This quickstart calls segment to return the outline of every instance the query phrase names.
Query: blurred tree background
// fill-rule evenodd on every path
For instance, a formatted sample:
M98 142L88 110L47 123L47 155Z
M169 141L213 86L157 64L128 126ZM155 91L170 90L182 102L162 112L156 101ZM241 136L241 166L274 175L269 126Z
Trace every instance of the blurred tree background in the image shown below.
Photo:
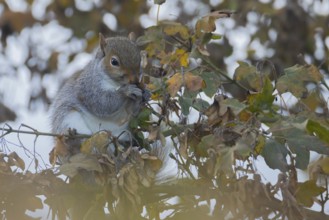
M1 17L0 21L1 35L2 66L1 71L1 78L14 77L23 69L29 73L31 80L36 81L35 86L29 95L30 106L40 101L48 105L52 97L46 86L42 82L46 76L57 74L61 78L65 69L72 62L83 52L91 53L98 43L98 32L103 33L107 36L116 35L126 35L130 32L135 32L137 36L142 35L145 27L156 24L156 8L151 1L103 1L99 0L91 1L68 0L50 1L43 0L27 1L21 0L17 1L5 1L1 3ZM236 66L235 60L248 60L255 64L260 60L270 59L276 68L277 74L281 74L283 68L296 64L311 63L317 66L323 74L328 75L328 12L328 1L286 1L282 0L244 1L199 1L191 1L188 5L183 1L170 1L160 11L163 18L177 21L192 27L197 19L213 10L226 9L236 12L233 19L226 21L221 20L216 23L218 32L222 35L222 39L208 46L211 58L222 70L233 70ZM18 57L12 54L11 49L16 50L20 53ZM12 114L5 114L10 119L14 118ZM4 97L5 91L0 91ZM7 112L3 106L2 111ZM170 8L174 10L167 11Z
M326 219L329 211L327 202L329 198L327 179L329 172L329 162L326 156L314 161L310 161L310 151L325 155L329 155L328 88L329 58L329 0L252 0L248 1L228 0L153 0L112 0L0 0L0 67L0 122L12 121L23 111L34 111L39 108L47 109L60 85L74 72L81 70L98 44L98 32L108 36L122 35L127 36L129 32L135 32L138 38L137 42L147 51L150 59L157 60L165 74L146 72L148 85L153 93L152 99L159 104L174 137L179 139L175 146L178 151L172 158L178 163L181 170L188 177L172 186L158 186L144 191L139 188L143 195L144 215L154 219L166 216L171 219L230 218L235 219L255 218L270 219ZM72 207L73 197L82 192L72 186L68 186L47 169L38 174L24 173L25 165L18 155L2 147L0 158L0 194L2 199L0 216L5 219L27 219L32 218L24 212L44 207L37 195L44 195L46 204L52 209L52 217L65 218L68 207ZM143 211L137 204L129 215L118 205L111 210L111 204L116 204L115 199L119 197L127 203L141 203L139 196L124 200L115 193L114 198L96 197L94 207L106 204L113 218L128 219ZM264 157L266 164L272 169L281 171L276 184L265 183L253 165L253 158ZM310 175L305 182L298 181L297 169L307 171ZM195 124L188 121L192 108L200 115ZM181 82L181 67L187 68L186 85ZM169 113L177 114L179 122L170 122ZM85 218L91 219L100 213L93 210ZM128 187L122 196L138 190ZM149 119L141 116L136 123L140 124ZM307 209L318 203L318 212ZM18 84L24 82L29 85L26 90ZM193 59L197 66L189 69ZM171 205L165 201L175 198ZM152 111L143 111L149 117ZM205 101L204 94L212 101ZM136 130L142 128L152 133L141 125ZM11 185L18 182L22 185ZM91 193L99 194L97 190ZM17 196L17 191L23 196Z

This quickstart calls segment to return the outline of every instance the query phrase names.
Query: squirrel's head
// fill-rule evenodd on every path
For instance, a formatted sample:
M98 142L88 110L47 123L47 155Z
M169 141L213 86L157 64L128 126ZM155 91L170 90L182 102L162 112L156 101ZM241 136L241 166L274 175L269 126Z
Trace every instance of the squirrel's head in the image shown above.
M109 76L113 80L120 84L137 84L140 79L140 64L141 60L140 51L137 46L133 40L127 37L113 37L104 39L104 35L100 34L100 49L101 63L102 67Z

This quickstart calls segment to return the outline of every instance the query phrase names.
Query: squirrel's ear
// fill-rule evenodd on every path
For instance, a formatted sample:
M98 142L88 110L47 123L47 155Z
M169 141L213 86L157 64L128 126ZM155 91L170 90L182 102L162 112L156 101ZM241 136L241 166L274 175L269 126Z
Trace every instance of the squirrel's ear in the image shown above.
M99 33L99 38L100 38L99 42L101 50L104 56L105 56L105 52L106 42L104 35L101 33Z
M136 34L134 32L130 32L128 36L129 39L134 42L136 41Z

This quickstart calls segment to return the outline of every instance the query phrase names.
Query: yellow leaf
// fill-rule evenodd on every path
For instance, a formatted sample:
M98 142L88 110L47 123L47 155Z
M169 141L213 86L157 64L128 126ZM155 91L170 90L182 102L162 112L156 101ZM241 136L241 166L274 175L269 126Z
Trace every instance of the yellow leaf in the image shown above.
M252 116L252 115L249 111L245 110L243 110L243 111L239 113L239 120L245 122L247 122Z
M180 66L185 67L187 67L189 63L189 58L188 60L189 56L188 54L185 50L181 49L177 49L175 53L177 56L179 60L180 64Z
M257 140L256 144L254 148L255 153L258 155L260 155L265 145L266 141L265 137L261 135L260 134L257 138Z
M199 76L193 74L190 72L188 72L183 75L181 73L177 73L175 74L169 79L167 81L168 86L167 89L172 98L173 97L174 97L179 90L183 85L183 82L184 82L187 89L191 91L197 91L203 88L205 88L206 85L203 79ZM183 81L183 76L184 76L184 80Z
M318 196L326 190L324 189L326 188L317 186L316 181L314 180L308 180L308 181L301 183L298 184L298 187L296 193L296 200L303 205L307 207L311 207L314 203L315 199L314 198Z
M321 158L313 162L308 165L308 170L310 178L310 179L315 180L317 180L318 174L322 174L329 175L329 157L321 157Z
M153 100L159 100L161 96L160 95L159 93L154 93L152 94L150 99Z
M210 33L214 31L215 31L216 27L215 22L216 19L214 17L210 16L206 16L197 21L195 29L196 30L196 34L197 36L201 36L204 33Z
M233 13L232 11L222 10L218 10L220 11L214 11L203 17L197 21L195 29L196 31L196 35L199 36L203 33L210 33L214 31L215 31L216 27L215 22L216 20L222 18L226 18L230 17Z
M155 90L157 87L155 84L149 83L150 84L146 84L146 88L151 91Z
M91 137L83 142L80 149L82 153L89 154L91 153L93 149L97 149L101 151L105 149L109 143L109 133L105 131L102 131L95 134Z
M171 77L171 78L167 80L167 85L168 83L167 89L171 97L174 97L177 93L181 87L183 83L182 76L182 74L181 73L177 73L175 74Z
M179 23L169 23L169 24L165 26L164 31L167 35L172 36L178 34L185 40L187 40L189 37L189 32L187 27Z

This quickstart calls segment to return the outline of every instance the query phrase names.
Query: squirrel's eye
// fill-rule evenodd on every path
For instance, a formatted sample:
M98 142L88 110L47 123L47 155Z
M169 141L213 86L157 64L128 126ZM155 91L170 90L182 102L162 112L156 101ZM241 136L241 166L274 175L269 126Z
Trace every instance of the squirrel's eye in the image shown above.
M113 57L111 59L111 64L112 66L116 66L116 67L120 66L118 59L117 59Z

